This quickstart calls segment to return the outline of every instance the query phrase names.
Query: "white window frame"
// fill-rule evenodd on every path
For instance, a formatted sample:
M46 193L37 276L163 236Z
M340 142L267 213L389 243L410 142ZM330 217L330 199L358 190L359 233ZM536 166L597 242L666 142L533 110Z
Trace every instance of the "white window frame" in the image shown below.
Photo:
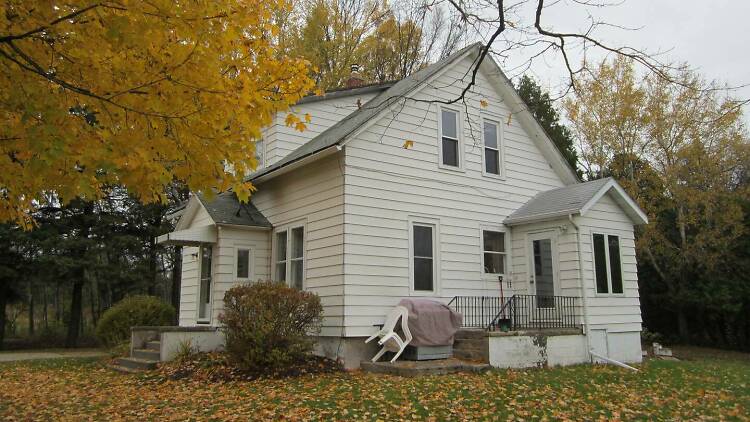
M234 277L236 281L245 282L255 280L255 246L247 244L237 244L234 248L234 259L233 263L234 267ZM238 272L238 265L239 251L242 250L248 250L248 277L239 277Z
M440 295L441 287L440 278L440 225L438 219L426 217L409 217L407 220L408 224L409 278L409 287L411 296L436 296ZM425 290L416 290L414 287L415 278L414 277L414 235L413 229L415 225L418 226L432 227L433 243L432 241L433 251L433 290L429 291Z
M215 251L216 249L214 244L208 244L204 245L202 244L198 246L197 263L197 274L198 278L196 302L196 323L201 324L210 324L212 319L213 301L213 289L215 285L215 280L213 271L215 260ZM210 274L211 284L208 290L208 307L206 316L201 317L200 313L201 303L201 292L202 272L203 262L202 258L203 254L203 249L207 246L211 247L211 265Z
M482 172L483 176L505 180L506 176L504 154L504 133L503 126L501 123L501 119L496 117L483 114L480 120L481 127L482 147L481 155L482 165ZM488 147L485 145L484 132L484 126L486 122L488 122L496 125L497 129L497 134L498 170L499 170L498 174L490 173L486 171L486 162L485 149L493 149L492 147Z
M303 253L302 257L295 260L302 260L302 289L307 290L306 275L308 250L307 249L308 235L306 227L306 221L296 221L294 222L281 225L274 229L272 240L273 243L272 248L272 278L276 281L283 281L278 279L276 268L278 263L285 262L286 276L287 280L282 280L289 286L293 286L289 278L291 274L291 264L293 260L291 257L292 237L292 230L298 228L302 228L303 232ZM287 231L286 242L286 255L284 261L277 261L277 234Z
M437 106L437 118L438 140L437 144L438 150L438 167L447 170L461 172L465 172L465 160L463 136L463 122L461 110L449 107L441 106ZM443 147L442 142L443 138L442 129L442 114L444 110L456 113L457 146L458 160L458 166L447 165L443 163Z
M591 232L590 236L592 260L592 278L594 290L596 296L624 296L626 291L622 255L622 241L623 237L619 234L607 232L600 232ZM596 258L594 240L594 235L598 235L604 235L605 262L607 282L608 291L604 293L598 291L596 279ZM614 293L612 288L611 267L609 241L609 236L613 236L618 237L618 252L620 264L620 275L622 283L622 293Z
M497 281L497 276L503 276L504 278L509 275L510 261L510 255L509 251L510 245L510 231L506 230L503 226L493 225L480 225L479 230L479 236L480 274L483 279ZM484 231L489 231L503 233L503 237L505 252L501 253L504 257L504 265L505 273L484 273L484 255L485 251L484 246Z

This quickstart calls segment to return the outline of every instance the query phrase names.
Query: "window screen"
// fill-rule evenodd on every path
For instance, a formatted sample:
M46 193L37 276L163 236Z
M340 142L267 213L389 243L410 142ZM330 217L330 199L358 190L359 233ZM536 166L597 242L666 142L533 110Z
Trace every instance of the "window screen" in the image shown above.
M434 258L433 229L431 226L417 225L413 225L413 255L414 263L413 268L414 290L419 291L433 291L434 287Z
M442 155L442 162L444 165L458 167L459 165L459 151L458 128L458 113L450 110L441 110L441 131L442 137L441 141Z
M483 230L483 261L484 265L483 272L486 274L504 274L505 260L505 246L504 233L495 231Z

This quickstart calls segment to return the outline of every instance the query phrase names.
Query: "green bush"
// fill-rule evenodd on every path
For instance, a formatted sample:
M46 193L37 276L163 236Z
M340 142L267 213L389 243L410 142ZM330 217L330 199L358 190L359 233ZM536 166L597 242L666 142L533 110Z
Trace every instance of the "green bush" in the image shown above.
M294 289L277 282L259 282L251 284L235 286L226 292L224 311L219 318L226 336L226 349L230 359L235 365L244 370L262 372L272 371L303 360L312 349L314 342L310 335L319 332L323 309L319 297L315 294Z
M98 340L106 346L114 346L130 339L131 327L136 326L155 326L170 325L174 323L176 313L174 307L153 296L140 295L127 297L114 305L103 314L98 322L95 333Z

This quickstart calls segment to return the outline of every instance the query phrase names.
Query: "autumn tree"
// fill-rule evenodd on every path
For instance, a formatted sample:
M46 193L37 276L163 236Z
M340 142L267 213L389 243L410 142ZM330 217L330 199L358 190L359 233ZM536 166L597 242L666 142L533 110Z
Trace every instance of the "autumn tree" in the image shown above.
M554 143L573 169L577 169L577 155L570 130L565 125L560 122L560 117L552 102L550 95L531 77L524 75L519 81L516 89L518 93Z
M103 196L105 186L124 185L143 202L165 201L165 187L177 178L195 191L232 188L244 200L253 188L244 178L256 167L253 138L259 138L261 127L269 124L274 113L286 110L312 88L307 61L277 54L272 38L279 31L273 19L275 11L292 7L284 0L234 0L175 2L168 0L93 2L22 1L5 0L0 5L0 115L4 123L0 127L0 220L17 220L28 224L30 211L44 205L51 192L65 204L78 196L92 201Z
M621 57L601 63L592 75L581 78L576 86L575 96L565 101L564 106L576 137L580 141L581 160L589 178L613 175L647 212L652 221L638 232L637 249L641 266L650 266L654 279L642 280L653 295L644 294L644 301L653 301L670 310L675 319L675 326L683 340L689 340L693 334L691 328L704 329L710 311L721 310L720 332L732 330L740 310L750 304L750 295L738 285L747 283L747 275L731 271L744 260L735 246L747 243L748 229L746 216L749 188L747 181L750 147L740 105L718 86L685 69L677 74L673 83L651 74L641 75L634 70L632 61Z

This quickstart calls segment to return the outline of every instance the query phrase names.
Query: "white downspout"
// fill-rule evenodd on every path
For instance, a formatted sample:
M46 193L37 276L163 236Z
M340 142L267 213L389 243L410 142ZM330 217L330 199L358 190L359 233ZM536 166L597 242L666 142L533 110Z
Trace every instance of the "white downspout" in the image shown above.
M587 300L587 296L585 288L584 275L583 256L581 238L581 231L579 226L575 222L573 218L573 214L569 214L568 217L571 224L576 230L576 234L579 265L579 288L581 292L583 314L584 332L586 347L587 352L591 352L590 337L590 333L589 314Z

